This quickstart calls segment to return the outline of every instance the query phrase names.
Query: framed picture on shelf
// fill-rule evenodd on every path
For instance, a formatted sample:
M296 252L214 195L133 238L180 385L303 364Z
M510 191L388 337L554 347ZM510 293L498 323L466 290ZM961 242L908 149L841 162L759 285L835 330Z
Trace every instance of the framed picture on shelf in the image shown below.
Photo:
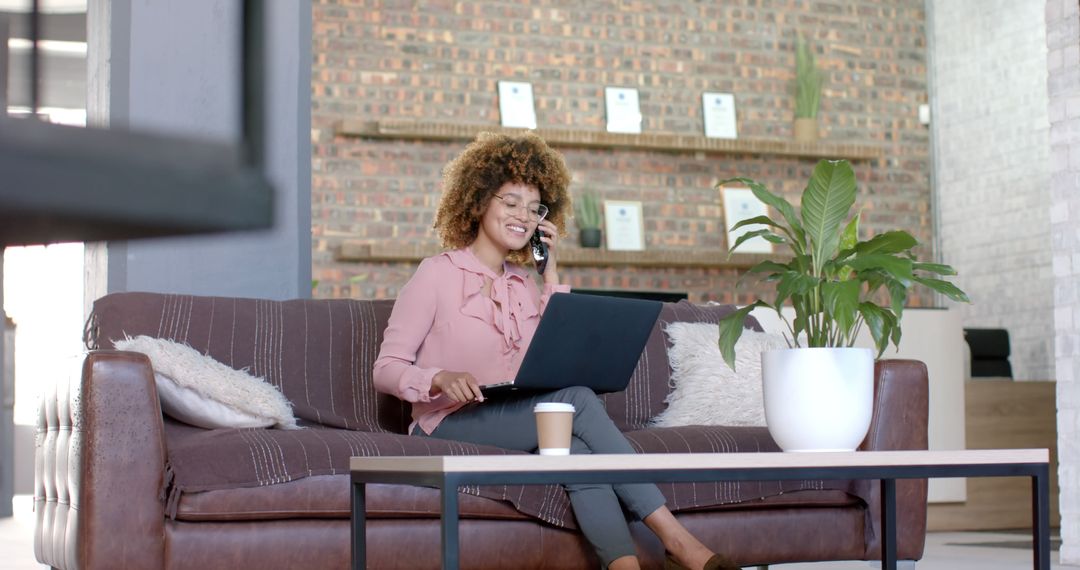
M730 93L723 93L705 92L702 96L705 137L714 138L737 139L737 127L734 95Z
M634 88L627 88L605 87L605 101L607 120L607 132L637 134L642 133L642 115L640 111L638 90Z
M768 227L761 224L754 224L741 227L733 231L732 228L741 221L759 216L768 215L767 206L753 195L752 191L747 188L731 188L725 187L722 191L722 198L728 249L745 233ZM742 253L773 253L772 243L761 237L754 237L741 244L737 252Z
M537 129L537 124L531 83L526 82L498 81L499 103L501 123L503 127Z
M613 201L609 200L604 203L606 245L608 250L619 251L640 251L644 250L642 203L638 201Z

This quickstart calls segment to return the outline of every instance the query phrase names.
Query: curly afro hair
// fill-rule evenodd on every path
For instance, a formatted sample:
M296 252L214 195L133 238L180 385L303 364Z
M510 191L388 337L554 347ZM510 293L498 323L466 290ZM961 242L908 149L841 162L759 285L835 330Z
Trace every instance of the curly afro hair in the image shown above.
M454 249L466 247L476 239L483 214L497 191L506 183L519 183L535 187L539 191L542 203L548 207L547 219L557 227L561 236L566 236L565 225L567 213L572 210L568 188L571 178L562 156L549 147L543 139L534 134L511 135L482 132L463 152L446 166L443 174L444 190L435 218L434 227L438 232L444 247ZM513 263L524 264L529 257L527 245L521 249L509 253L508 258Z

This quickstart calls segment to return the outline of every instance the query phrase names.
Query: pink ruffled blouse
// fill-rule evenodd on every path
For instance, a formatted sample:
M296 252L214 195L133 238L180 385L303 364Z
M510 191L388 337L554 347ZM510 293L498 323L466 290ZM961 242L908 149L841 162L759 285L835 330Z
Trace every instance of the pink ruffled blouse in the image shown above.
M418 424L428 434L433 432L441 420L464 405L453 401L443 394L433 397L430 393L433 376L443 370L471 373L481 386L514 379L551 293L571 291L569 285L545 286L542 295L530 274L522 267L505 262L501 277L486 266L466 247L425 259L397 297L374 368L374 389L412 403L413 427ZM482 294L485 278L493 281L489 296Z

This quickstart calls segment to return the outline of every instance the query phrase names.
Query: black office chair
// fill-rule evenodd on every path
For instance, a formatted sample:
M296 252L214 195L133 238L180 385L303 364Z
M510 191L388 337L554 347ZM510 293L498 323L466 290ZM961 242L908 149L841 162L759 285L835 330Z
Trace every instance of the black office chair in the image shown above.
M971 360L971 377L1013 377L1009 360L1010 352L1010 344L1007 329L988 329L964 328L965 339L970 348Z

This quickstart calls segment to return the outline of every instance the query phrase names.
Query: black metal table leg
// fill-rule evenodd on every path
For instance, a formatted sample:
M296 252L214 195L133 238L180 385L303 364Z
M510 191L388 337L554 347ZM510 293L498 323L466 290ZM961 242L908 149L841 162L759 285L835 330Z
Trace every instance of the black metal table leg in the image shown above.
M451 475L445 475L441 489L441 505L442 509L441 528L442 555L443 557L442 566L443 570L455 570L459 567L458 504L458 478Z
M897 570L896 525L896 498L895 487L896 481L892 479L881 479L881 486L881 567L885 570Z
M1049 473L1048 466L1041 466L1038 470L1038 474L1032 477L1033 552L1033 566L1035 570L1050 570L1049 506Z
M365 502L366 484L353 482L352 487L351 501L352 565L352 570L364 570L366 566L366 506Z

